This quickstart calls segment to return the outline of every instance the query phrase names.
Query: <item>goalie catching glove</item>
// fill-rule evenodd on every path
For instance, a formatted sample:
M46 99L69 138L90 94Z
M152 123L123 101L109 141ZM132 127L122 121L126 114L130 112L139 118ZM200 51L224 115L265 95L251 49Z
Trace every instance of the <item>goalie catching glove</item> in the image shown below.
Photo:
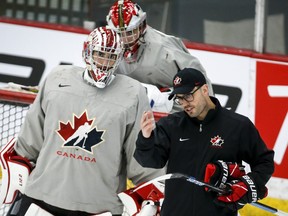
M260 199L262 199L267 196L267 192L268 192L267 188L264 186L261 188L256 185L250 174L248 174L243 176L238 180L233 180L226 184L226 190L232 191L228 194L224 195L220 194L215 200L214 202L219 205L225 207L227 207L234 211L238 211L237 210L242 208L245 204L253 202L257 202Z
M216 186L214 187L224 188L227 182L231 181L232 180L238 179L242 176L245 175L245 170L243 165L231 162L225 162L221 160L219 160L213 163L209 163L206 167L205 173L204 182ZM205 187L205 190L209 192L209 188Z

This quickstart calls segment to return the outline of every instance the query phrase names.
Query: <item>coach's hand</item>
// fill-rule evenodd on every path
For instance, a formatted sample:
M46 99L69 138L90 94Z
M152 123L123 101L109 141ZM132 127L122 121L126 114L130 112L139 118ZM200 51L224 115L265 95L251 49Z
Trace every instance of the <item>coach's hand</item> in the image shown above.
M153 112L151 111L146 111L148 112L144 112L142 116L140 126L142 131L142 135L146 138L149 138L150 137L153 130L155 126L155 122Z
M225 162L221 160L211 163L207 164L205 171L204 182L213 185L217 187L224 188L226 184L227 183L233 180L239 179L241 177L245 175L245 170L243 165L233 162ZM209 188L205 187L205 191L209 191Z
M244 175L238 180L232 180L231 182L227 183L227 187L231 190L231 193L226 195L219 195L215 201L215 203L221 206L227 207L234 211L238 211L237 210L242 208L245 204L253 202L257 202L257 200L261 199L267 196L267 189L265 186L262 188L258 189L254 182L254 180L248 175Z

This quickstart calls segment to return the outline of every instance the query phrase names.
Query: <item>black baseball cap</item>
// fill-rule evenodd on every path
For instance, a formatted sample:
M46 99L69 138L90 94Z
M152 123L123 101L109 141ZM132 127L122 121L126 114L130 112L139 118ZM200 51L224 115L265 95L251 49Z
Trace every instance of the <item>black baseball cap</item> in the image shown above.
M184 94L189 93L197 86L201 86L205 84L206 84L206 80L203 74L199 71L195 69L191 68L185 68L182 70L178 71L178 73L174 76L173 81L173 90L171 94L169 95L168 100L171 100L174 96L176 94Z

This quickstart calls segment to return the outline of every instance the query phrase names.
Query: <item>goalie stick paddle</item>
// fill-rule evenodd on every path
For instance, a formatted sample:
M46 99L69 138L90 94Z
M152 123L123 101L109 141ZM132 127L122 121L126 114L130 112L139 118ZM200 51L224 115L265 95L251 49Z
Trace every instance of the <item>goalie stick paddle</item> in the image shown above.
M135 191L136 191L154 182L157 182L172 179L182 179L192 183L199 186L203 186L208 188L212 190L213 191L223 194L226 194L230 192L220 188L214 186L204 182L198 180L194 177L179 173L170 173L172 174L168 174L160 176L149 181L141 185L134 190ZM288 213L282 211L275 208L262 203L256 202L252 203L248 203L253 206L254 206L263 210L274 214L280 216L288 216Z

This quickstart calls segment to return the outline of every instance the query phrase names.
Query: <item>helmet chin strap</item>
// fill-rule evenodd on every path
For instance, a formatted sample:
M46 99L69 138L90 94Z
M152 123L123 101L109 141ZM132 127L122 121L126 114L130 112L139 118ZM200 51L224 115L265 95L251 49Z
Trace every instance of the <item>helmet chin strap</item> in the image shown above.
M104 82L98 82L96 81L92 78L90 73L87 68L86 68L84 72L83 71L83 76L84 82L85 80L88 84L98 88L102 88L100 89L104 88L110 84L114 80L115 76L116 75L111 75L106 85Z

